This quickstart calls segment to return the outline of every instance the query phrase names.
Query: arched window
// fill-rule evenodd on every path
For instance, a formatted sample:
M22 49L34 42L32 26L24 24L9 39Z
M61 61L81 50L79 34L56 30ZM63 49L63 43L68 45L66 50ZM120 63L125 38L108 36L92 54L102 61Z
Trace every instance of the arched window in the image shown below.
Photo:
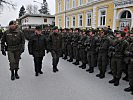
M121 16L121 19L124 19L131 18L131 13L128 11L124 11Z

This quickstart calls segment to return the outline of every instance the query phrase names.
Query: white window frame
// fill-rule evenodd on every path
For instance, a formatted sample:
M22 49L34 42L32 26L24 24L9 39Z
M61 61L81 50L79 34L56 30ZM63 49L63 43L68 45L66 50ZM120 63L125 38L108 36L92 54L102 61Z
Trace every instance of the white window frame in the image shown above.
M83 27L83 14L78 14L78 27ZM82 25L80 25L80 16L82 16Z
M75 8L76 6L76 0L72 0L72 8ZM75 4L74 5L74 3L75 3Z
M61 18L58 18L58 27L61 28L61 24L62 22Z
M79 7L80 6L84 5L83 4L83 0L78 0Z
M66 28L69 28L70 26L70 17L68 16L66 16Z
M70 8L70 0L65 0L65 10L69 10Z
M58 5L58 13L62 12L61 11L61 2L59 0Z
M86 0L86 2L87 4L93 1L94 0Z
M106 18L107 14L107 8L101 8L103 9L99 9L99 13L98 16L99 14L98 22L98 26L101 27L105 27L106 25L107 16ZM105 25L101 25L101 12L104 11L105 11L105 16L104 14L105 18Z
M86 27L92 27L90 26L92 26L92 12L90 11L86 13ZM88 25L88 14L90 14L91 16L90 21L91 19L91 25L89 26Z
M72 27L75 28L76 26L76 16L74 14L72 17ZM74 22L73 24L74 20L73 19L75 16L75 25L74 27Z

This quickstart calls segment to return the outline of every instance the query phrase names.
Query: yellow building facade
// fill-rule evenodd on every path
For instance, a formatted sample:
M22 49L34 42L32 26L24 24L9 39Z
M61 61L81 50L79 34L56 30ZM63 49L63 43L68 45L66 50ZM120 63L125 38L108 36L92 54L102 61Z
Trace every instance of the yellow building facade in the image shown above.
M56 7L55 22L56 26L57 26L60 28L79 28L83 29L88 28L95 28L100 27L98 28L106 27L110 26L113 30L118 29L116 28L122 29L126 26L130 27L130 29L133 25L133 0L56 0Z

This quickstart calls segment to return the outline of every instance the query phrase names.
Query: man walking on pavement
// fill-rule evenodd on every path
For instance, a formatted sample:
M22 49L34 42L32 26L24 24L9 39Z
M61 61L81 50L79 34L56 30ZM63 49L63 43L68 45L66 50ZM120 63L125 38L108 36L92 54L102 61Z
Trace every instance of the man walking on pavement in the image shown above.
M34 59L35 69L35 76L38 76L39 74L43 74L42 69L42 62L43 58L45 55L46 46L46 42L45 35L42 34L42 31L40 26L37 26L35 30L35 33L31 38L28 44L28 48L30 56L31 55L33 55Z
M21 55L24 51L24 47L25 41L23 33L18 29L15 21L10 21L9 26L9 30L8 30L3 34L1 42L1 50L3 55L6 56L6 50L8 54L8 59L10 64L11 76L11 80L19 79L18 71L19 67L19 62L21 58Z

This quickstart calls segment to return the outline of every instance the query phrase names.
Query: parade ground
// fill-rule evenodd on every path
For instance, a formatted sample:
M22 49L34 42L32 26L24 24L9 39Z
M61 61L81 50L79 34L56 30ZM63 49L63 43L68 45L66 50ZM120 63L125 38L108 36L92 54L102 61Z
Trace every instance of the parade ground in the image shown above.
M10 74L8 61L7 57L3 56L0 52L0 100L133 100L133 96L129 93L127 93L123 92L124 88L128 87L128 83L122 80L120 82L120 86L116 87L115 87L107 82L113 77L107 73L105 79L100 80L100 79L96 77L97 72L98 74L98 70L99 69L95 68L95 72L92 74L87 73L85 70L77 68L79 67L72 64L62 59L61 58L58 66L59 68L59 72L57 73L53 73L52 70L52 58L50 53L46 54L46 55L43 60L43 70L44 74L37 77L35 76L33 64L33 57L28 54L27 46L27 42L26 41L25 51L22 56L22 58L20 64L20 71L19 69L20 78L19 80L11 81L10 78Z

